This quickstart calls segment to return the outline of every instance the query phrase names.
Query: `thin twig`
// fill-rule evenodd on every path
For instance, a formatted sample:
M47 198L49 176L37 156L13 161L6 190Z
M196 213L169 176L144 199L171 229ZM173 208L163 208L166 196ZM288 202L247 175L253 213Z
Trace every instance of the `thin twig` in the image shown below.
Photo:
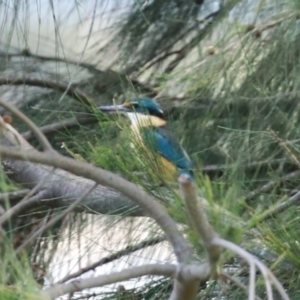
M253 264L254 263L255 264L257 268L259 268L265 281L267 291L268 299L272 299L272 295L270 292L270 285L269 287L270 282L274 284L277 290L281 296L284 300L290 300L290 299L285 290L281 284L267 267L254 256L242 248L233 243L229 241L223 240L225 239L216 238L214 241L215 244L219 246L227 249L235 253L239 256L246 260L249 265Z
M259 221L260 222L268 220L283 212L293 205L294 205L300 201L300 191L297 192L297 193L284 202L280 204L274 208L270 209ZM256 223L257 225L257 222Z
M239 98L246 100L257 101L261 102L262 101L279 100L285 100L290 97L293 99L300 95L300 91L292 91L294 92L290 92L282 93L274 95L262 97L248 97L242 96Z
M29 189L24 189L20 190L11 192L4 193L0 193L0 202L7 201L5 200L13 201L20 200L18 199L22 198L27 195L30 191Z
M256 169L262 166L269 166L276 167L282 163L287 163L291 162L289 160L277 159L272 160L266 159L268 160L256 161L250 163L246 163L244 164L241 162L237 164L228 164L212 165L208 165L204 166L201 170L205 173L216 172L224 172L225 170L229 170L234 168L251 169Z
M277 133L270 128L268 130L278 143L280 147L284 150L293 162L300 168L300 162L296 156L289 148L287 145L287 142L280 138Z
M53 152L54 150L49 142L46 138L41 132L35 124L24 114L19 110L17 108L1 99L0 100L0 106L1 106L8 110L12 113L27 125L32 131L35 135L37 139L41 144L43 147L45 152L46 151Z
M226 273L222 273L221 276L222 277L223 277L232 282L237 286L243 290L248 294L248 290L247 286L242 283L235 278ZM259 296L255 295L255 299L258 300L262 300Z
M294 179L300 176L300 171L295 171L281 177L276 180L269 181L269 182L258 188L250 192L243 200L247 202L251 200L261 194L269 191L274 187L279 184L286 181Z
M63 212L55 217L42 227L38 230L36 231L24 241L22 245L17 248L15 252L17 254L21 252L24 248L38 236L45 231L50 228L57 222L64 217L74 209L83 199L85 197L99 184L96 183L91 187L79 198Z
M13 77L9 78L0 78L0 85L25 85L34 86L56 90L63 92L66 92L67 95L80 102L83 103L89 107L93 107L94 106L96 102L93 98L93 97L87 94L83 91L81 90L77 87L71 86L68 90L68 85L69 84L56 81L38 79L34 78L28 78L24 77L20 78Z
M39 163L58 168L63 169L75 175L84 177L111 188L120 192L139 205L147 215L153 218L160 226L165 233L167 238L172 245L176 256L179 262L185 261L191 255L192 251L191 247L178 229L177 225L164 208L156 199L148 194L139 186L124 179L118 175L94 166L90 164L63 156L56 152L49 154L33 150L28 151L18 149L11 147L2 146L0 149L0 154L4 157L30 161L34 163Z
M131 268L117 272L84 279L78 279L74 280L69 283L59 284L52 286L54 287L47 288L43 291L44 295L52 299L56 299L58 297L66 294L84 290L89 288L98 287L131 279L143 276L164 276L173 277L176 271L176 265L160 264L148 264L150 265L145 265Z
M138 77L144 72L156 64L172 55L178 54L179 56L182 51L183 48L182 48L178 50L171 50L174 45L185 36L186 36L198 28L202 24L206 22L210 19L216 16L219 12L219 10L218 10L209 14L202 19L191 27L184 31L166 47L164 47L161 51L157 53L155 57L151 57L144 62L143 66L139 66L140 72L136 73L136 77Z
M41 61L48 61L61 62L67 65L72 65L79 66L88 70L98 75L102 75L105 73L111 72L115 72L118 78L127 75L122 73L117 73L114 71L109 69L104 71L97 68L96 65L90 63L63 58L57 57L59 56L52 57L34 54L28 49L24 49L22 52L18 53L14 53L0 52L0 57L26 57ZM151 96L155 96L157 93L152 86L141 82L135 78L128 78L129 81L135 86L141 89L145 92L151 94ZM65 90L67 90L66 87Z
M43 190L42 190L37 193L37 194L33 196L28 198L23 198L26 199L19 202L19 203L9 209L1 216L0 217L0 226L1 226L13 216L18 214L22 211L24 211L30 208L35 204L41 201L43 198L46 192Z
M69 280L80 276L85 273L89 271L94 270L98 267L113 261L120 258L121 257L127 255L136 251L162 242L166 240L166 239L163 235L162 237L158 237L146 240L139 243L135 245L132 245L128 246L121 250L109 256L105 257L98 261L71 274L66 276L62 279L57 282L58 283L63 283Z
M82 125L93 123L98 121L97 117L95 116L91 115L86 117L73 118L64 120L50 124L43 126L39 128L44 135L49 135L63 129L69 128L78 127ZM27 131L27 132L22 133L22 135L26 140L30 140L34 138L34 136L32 132L31 131Z
M254 263L250 263L250 272L249 287L248 292L249 296L249 300L254 300L255 298L256 293L255 292L256 288L255 287L256 271L256 267Z

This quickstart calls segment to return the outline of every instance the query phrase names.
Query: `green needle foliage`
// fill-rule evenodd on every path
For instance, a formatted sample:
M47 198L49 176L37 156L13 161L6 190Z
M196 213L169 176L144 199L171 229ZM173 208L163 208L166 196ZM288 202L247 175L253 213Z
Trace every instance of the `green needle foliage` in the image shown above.
M74 80L71 74L75 64L40 60L22 57L33 69L22 67L22 76L40 76L45 79L69 82L91 96L98 105L121 103L126 98L143 94L154 96L168 113L170 127L187 150L196 166L196 179L200 196L206 199L209 218L217 232L223 237L238 243L256 255L273 270L284 285L292 299L299 300L299 210L297 204L269 218L269 212L289 199L300 190L300 174L290 175L299 170L300 86L300 57L299 0L275 1L208 1L154 0L130 4L126 1L116 1L118 6L126 6L129 10L112 20L113 33L107 36L97 26L91 27L86 39L93 39L84 50L90 54L83 57L92 65L78 65L75 74L85 71L83 78ZM45 125L78 116L96 114L98 122L59 130L48 136L56 149L69 156L90 162L119 174L140 185L157 197L176 221L189 239L200 259L206 259L202 247L185 213L176 182L172 183L163 180L152 155L135 145L135 152L131 146L133 140L125 120L121 118L112 118L96 113L71 97L52 90L42 96L28 92L31 101L18 103L22 110L39 126ZM70 28L68 15L59 23L60 18L50 19L57 25L53 42L56 46L54 58L58 57L62 47L66 58L73 55L69 45L71 37L82 38L77 28L62 38L65 29ZM210 282L200 287L199 299L245 299L245 293L231 285L221 290L216 283ZM170 282L166 280L154 281L134 290L145 299L165 299L170 291ZM238 268L237 277L247 285L249 275L239 260L225 252L223 259L225 266ZM124 225L119 218L108 221L97 228L97 239L112 229L118 230ZM0 70L15 70L15 76L20 74L18 62L3 59ZM94 8L95 16L103 21L106 10L106 1L98 1ZM134 245L142 235L139 227L131 220L125 225L136 234L134 239L127 241ZM74 1L67 15L75 11L80 14L87 3ZM2 192L16 188L2 175L0 182ZM28 25L25 21L21 34L16 23L10 23L26 40ZM262 280L257 280L257 290L261 298L265 299ZM15 119L13 125L22 132L28 129ZM7 229L10 233L24 228L24 224ZM25 281L22 272L15 272L15 277L21 282ZM8 37L4 42L6 55L9 51L10 41ZM157 227L149 226L152 235L158 235ZM107 299L116 299L115 294L110 295L102 293ZM102 216L96 216L94 221L97 225ZM60 72L66 63L68 71ZM2 12L6 11L5 4L1 4ZM14 5L24 8L17 0ZM3 291L9 293L9 289L3 287ZM16 14L27 11L20 9ZM77 25L86 19L81 18ZM107 245L98 245L106 249Z

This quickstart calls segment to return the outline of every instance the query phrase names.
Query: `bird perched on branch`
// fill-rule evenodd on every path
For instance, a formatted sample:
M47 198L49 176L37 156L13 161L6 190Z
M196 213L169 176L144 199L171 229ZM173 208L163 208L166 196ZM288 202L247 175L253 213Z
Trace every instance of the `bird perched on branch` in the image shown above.
M99 107L99 110L106 113L116 113L125 115L131 121L131 129L134 135L134 139L138 144L151 153L156 161L156 165L166 178L174 180L180 173L188 174L192 180L193 178L193 166L191 161L186 152L181 145L167 129L167 123L164 117L164 112L156 101L150 98L145 97L143 98L139 98L128 101L121 105L105 106Z

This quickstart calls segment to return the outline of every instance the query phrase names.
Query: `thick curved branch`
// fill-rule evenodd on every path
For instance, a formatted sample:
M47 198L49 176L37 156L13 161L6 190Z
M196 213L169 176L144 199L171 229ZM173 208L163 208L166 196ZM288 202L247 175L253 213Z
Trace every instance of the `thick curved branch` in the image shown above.
M15 201L19 201L29 193L31 191L28 189L21 189L23 190L19 190L5 193L1 193L0 196L0 202L3 202L9 200L10 202Z
M82 195L85 190L90 188L95 183L91 180L79 177L60 169L53 170L53 168L24 161L7 158L8 159L2 159L2 163L4 170L13 181L30 189L34 188L38 183L43 182L38 191L43 191L43 204L46 204L53 208L57 208L69 206L78 199L78 195ZM87 196L75 210L78 212L87 211L91 213L112 214L126 214L132 216L143 216L144 214L138 206L128 198L115 190L100 185ZM0 119L0 145L13 147L18 146L25 150L35 151L33 147L11 126Z
M52 287L48 288L43 291L44 294L52 299L54 299L60 296L89 288L100 287L106 285L123 281L143 276L152 276L150 275L159 276L176 277L177 266L169 264L150 264L148 265L140 266L131 268L118 272L85 279L79 279L72 281L69 283L55 285ZM202 265L196 266L186 266L183 271L183 275L187 280L191 280L191 278L197 279L198 281L207 279L209 275L209 268L208 264L204 263ZM186 297L181 299L191 299Z
M272 299L272 282L284 300L288 300L289 298L281 285L271 272L256 258L243 249L232 243L219 238L207 221L206 216L196 202L196 196L194 185L184 176L180 177L181 188L188 212L208 252L213 251L209 254L210 263L199 266L191 265L192 261L192 249L179 230L176 224L161 205L136 184L131 183L117 175L84 162L65 157L54 151L46 153L35 150L24 140L17 133L12 127L0 118L0 124L1 142L9 141L8 136L19 141L18 147L6 146L2 144L0 151L1 157L19 160L27 160L33 163L42 164L62 169L82 177L88 178L98 184L102 184L108 187L119 191L140 206L146 214L155 220L164 232L172 246L178 261L178 266L148 265L125 270L120 272L94 278L79 280L49 288L44 292L52 298L71 292L80 291L84 289L108 284L146 275L154 275L171 276L175 278L170 300L196 299L200 279L207 278L215 270L215 266L219 258L219 247L223 247L232 251L244 258L251 265L252 282L249 287L250 294L254 300L255 290L255 268L260 269L264 278L268 297ZM70 208L76 207L76 201Z
M114 72L119 78L127 75L122 73L117 73L111 70L101 70L96 67L96 65L90 63L74 60L70 60L65 58L57 57L59 56L54 57L39 55L32 53L29 49L25 49L19 53L14 53L0 52L0 57L5 57L5 59L8 57L27 57L35 60L44 61L60 62L67 65L72 65L87 69L92 73L99 76L109 72ZM128 81L134 86L142 90L142 92L146 92L150 96L154 96L158 93L153 88L153 87L147 84L143 83L138 80L134 78L128 78Z
M45 135L55 134L57 132L64 129L70 128L79 127L82 125L88 124L95 123L99 121L97 117L92 115L89 115L85 117L72 118L53 123L43 126L39 128L41 132ZM27 141L34 139L34 135L31 131L27 131L21 134Z
M7 210L4 214L0 216L0 226L8 220L13 216L16 215L21 212L33 207L33 206L37 206L35 205L41 202L40 201L44 199L44 195L46 195L45 191L41 190L37 193L37 194L31 197L26 197L21 201L19 202L14 206Z
M173 277L176 271L176 265L171 265L152 264L126 269L122 271L114 273L102 275L85 279L80 279L74 280L69 283L62 284L58 284L44 290L45 297L50 297L51 299L55 299L60 296L71 293L84 290L90 288L98 287L131 279L143 276L148 276L152 275Z
M267 296L269 300L273 299L272 294L271 284L273 284L280 295L284 300L290 300L290 299L285 290L281 284L269 269L260 261L254 256L242 248L229 241L224 240L219 238L214 239L214 244L229 250L235 253L246 261L252 269L252 275L249 277L255 277L255 272L253 272L257 267L260 270L265 282ZM254 299L255 291L255 284L251 284L251 280L249 287L251 291L249 289L249 295L252 295L252 298L249 297L249 299Z
M54 152L50 153L41 152L34 150L28 151L14 147L1 146L0 151L1 157L8 157L19 160L28 160L35 163L44 164L56 168L60 168L79 176L87 178L99 184L102 184L120 192L140 206L146 214L155 220L164 232L173 249L179 263L179 268L174 285L170 299L173 300L192 299L196 299L199 283L198 279L187 276L184 272L186 265L192 262L192 249L181 233L178 229L176 224L157 200L149 195L140 187L108 171L103 170L92 165L66 157Z
M103 170L92 165L63 156L54 151L48 152L40 152L32 148L11 126L0 119L0 127L2 135L2 146L0 150L1 157L8 158L13 162L23 160L27 160L34 163L47 165L55 168L59 168L78 176L89 179L97 183L119 191L141 207L146 214L155 220L164 232L168 240L172 246L180 266L179 272L176 275L176 279L174 282L174 287L170 299L175 300L185 299L187 295L192 299L196 297L199 280L184 275L181 267L191 262L192 256L192 249L189 244L178 229L176 224L168 214L163 206L154 198L146 193L141 187L126 180L108 171ZM19 147L11 147L12 143L8 143L10 147L3 146L5 140L7 145L7 137L11 134L13 138L17 138ZM77 199L70 207L74 208L81 199ZM16 251L21 251L24 246L22 246Z
M22 121L27 124L39 142L40 142L44 149L44 151L54 151L54 150L49 142L46 137L42 134L38 128L29 118L16 108L5 101L4 102L1 98L0 101L0 106L4 107L5 109L9 111L17 117Z
M34 163L47 165L55 168L62 169L73 174L93 181L100 185L103 185L114 190L118 191L134 202L149 216L155 220L165 233L167 238L173 247L176 256L179 262L184 262L190 259L192 253L192 249L179 230L176 224L168 214L163 207L156 199L149 195L139 186L128 181L113 173L96 167L90 164L72 159L64 156L54 151L46 153L37 151L30 146L17 132L14 128L0 119L0 128L2 135L2 141L0 151L1 156L5 158L9 158L17 160L26 160ZM17 134L18 145L23 146L22 148L10 147L4 146L10 132L13 138Z
M36 238L39 236L48 229L52 227L54 225L69 213L73 211L78 204L98 185L96 184L95 184L87 190L71 205L64 211L60 214L56 216L43 226L37 230L22 243L22 245L17 248L15 252L17 254L21 252L26 246Z
M96 103L92 97L76 87L68 86L68 83L62 83L57 81L45 80L33 78L25 78L27 77L21 78L12 77L10 78L0 78L0 85L26 85L33 86L50 89L56 90L65 93L69 96L82 103L88 106L89 107L93 107Z
M147 215L155 220L165 233L167 238L172 245L179 262L184 262L191 256L192 250L191 248L178 229L176 224L168 214L163 206L156 201L156 199L149 195L139 186L126 180L115 174L105 170L96 167L90 164L63 156L57 153L45 153L34 150L28 151L11 147L2 146L0 149L1 156L5 158L12 158L18 160L27 160L34 163L42 164L65 170L79 176L92 180L97 183L118 191L133 201L141 207Z

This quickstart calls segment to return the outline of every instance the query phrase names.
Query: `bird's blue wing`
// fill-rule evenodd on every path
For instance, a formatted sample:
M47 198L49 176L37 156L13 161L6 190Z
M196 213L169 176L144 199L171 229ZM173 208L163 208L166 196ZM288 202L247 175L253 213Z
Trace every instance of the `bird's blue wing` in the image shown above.
M140 130L141 134L144 144L152 150L159 153L161 155L172 163L179 169L183 171L187 171L192 177L193 174L192 169L194 168L190 159L181 145L167 129L163 127L141 127Z

